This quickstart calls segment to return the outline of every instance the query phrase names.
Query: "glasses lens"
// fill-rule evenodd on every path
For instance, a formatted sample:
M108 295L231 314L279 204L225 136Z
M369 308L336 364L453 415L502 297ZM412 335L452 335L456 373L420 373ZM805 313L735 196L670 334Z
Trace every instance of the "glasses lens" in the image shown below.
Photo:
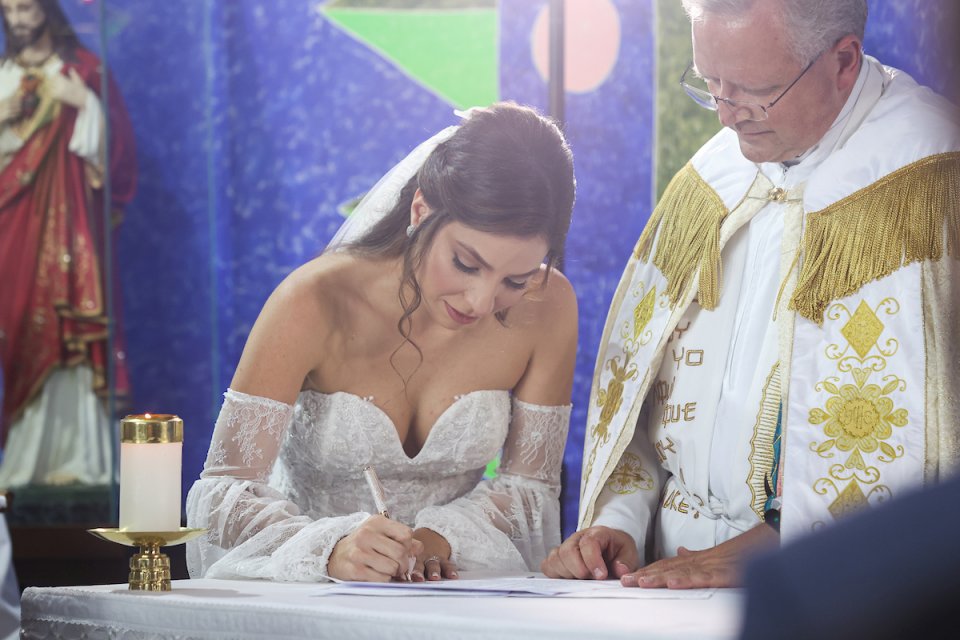
M706 108L715 111L719 110L718 103L723 103L727 109L733 112L737 120L761 121L767 119L768 115L761 105L754 103L737 101L724 98L717 99L713 95L706 92L698 91L694 88L690 88L687 92L697 103Z
M690 85L688 83L684 82L682 86L686 94L700 106L710 110L717 110L717 103L713 95L707 91Z
M718 102L723 102L730 110L734 111L739 120L761 121L767 119L768 115L766 111L759 103L741 102L724 98L717 98L709 91L707 85L701 79L690 73L692 69L692 63L681 77L681 85L686 94L700 106L711 111L718 111Z

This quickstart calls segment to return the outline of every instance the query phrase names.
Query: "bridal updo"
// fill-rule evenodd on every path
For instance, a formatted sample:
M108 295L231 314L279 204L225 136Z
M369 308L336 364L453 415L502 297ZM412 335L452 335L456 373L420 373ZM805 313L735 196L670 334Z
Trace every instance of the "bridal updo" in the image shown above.
M407 182L389 213L358 240L346 247L347 251L370 257L403 258L403 277L400 294L404 309L399 329L405 338L410 334L403 324L419 306L421 298L416 274L439 229L454 221L476 230L504 236L545 238L548 244L548 253L545 259L548 271L556 266L562 255L575 197L575 185L572 152L556 123L530 108L503 101L484 109L474 109L449 139L441 143L431 152L418 172ZM407 233L412 201L418 188L432 211L411 234ZM501 323L505 316L498 312Z

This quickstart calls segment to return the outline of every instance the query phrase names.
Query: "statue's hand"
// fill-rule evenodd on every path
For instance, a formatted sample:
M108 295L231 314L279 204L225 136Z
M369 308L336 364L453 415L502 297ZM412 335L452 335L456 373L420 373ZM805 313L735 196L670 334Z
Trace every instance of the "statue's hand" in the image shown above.
M22 102L19 95L15 94L5 99L0 101L0 124L6 124L16 119L20 116L22 109Z
M52 97L64 103L79 109L83 108L86 102L87 88L81 77L74 68L70 68L67 75L61 74L56 74L48 79L49 87Z

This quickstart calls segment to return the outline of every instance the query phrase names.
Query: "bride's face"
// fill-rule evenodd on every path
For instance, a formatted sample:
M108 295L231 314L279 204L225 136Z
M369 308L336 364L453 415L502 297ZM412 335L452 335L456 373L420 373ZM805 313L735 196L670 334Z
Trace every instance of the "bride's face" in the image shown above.
M476 324L481 319L517 304L540 270L542 262L548 250L547 241L540 237L521 237L498 235L476 230L457 222L450 222L437 232L425 256L418 274L423 300L422 304L433 319L446 328L458 329Z

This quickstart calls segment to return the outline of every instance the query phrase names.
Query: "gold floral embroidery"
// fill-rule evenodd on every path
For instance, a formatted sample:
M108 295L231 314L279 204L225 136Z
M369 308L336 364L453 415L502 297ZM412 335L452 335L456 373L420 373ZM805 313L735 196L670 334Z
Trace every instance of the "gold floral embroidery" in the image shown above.
M661 308L670 300L663 294L659 295L655 286L648 290L646 284L640 280L628 295L634 300L640 299L630 314L628 306L622 309L616 322L623 322L620 329L621 355L614 356L607 360L604 369L608 369L613 374L606 382L606 388L602 388L599 376L597 381L596 405L601 408L598 423L589 431L594 442L584 468L584 487L591 476L599 447L606 445L609 440L609 427L623 403L624 386L627 381L638 378L640 373L636 365L631 363L631 358L637 355L641 347L649 343L652 338L652 332L647 329L658 303ZM622 356L623 364L619 364Z
M895 409L893 400L889 396L895 389L905 390L905 382L896 376L885 376L885 387L874 384L846 384L838 386L838 378L828 378L817 386L834 395L827 399L825 410L817 408L810 411L809 420L811 424L824 424L824 432L830 439L819 444L815 450L824 458L834 447L839 451L858 455L874 453L879 449L883 454L878 458L885 463L903 455L902 446L896 449L886 442L893 434L893 426L902 427L907 424L907 413L905 409ZM854 459L848 458L845 464L848 468L863 466Z
M581 488L581 500L584 522L589 522L592 517L593 505L599 492L605 485L609 474L616 474L610 468L613 462L621 463L624 456L629 456L624 450L629 441L630 429L619 429L610 450L600 456L603 463L601 469L594 469L600 449L607 446L610 441L610 427L623 406L626 382L639 379L641 373L649 374L649 370L641 371L634 362L642 347L648 346L654 337L649 325L657 313L671 310L671 301L668 295L655 286L648 288L643 280L631 282L622 302L615 303L616 317L610 325L612 349L604 354L605 362L594 375L593 388L594 403L600 410L595 425L589 428L590 452L584 464ZM645 378L638 384L633 384L627 397L628 409L634 409L639 390L647 383ZM648 480L652 488L653 477L642 471L641 484L645 486ZM620 354L610 355L618 345Z
M835 518L874 502L888 499L892 494L888 487L880 483L881 473L876 463L888 464L905 455L903 445L888 442L895 434L894 428L908 425L908 413L906 409L896 407L895 392L906 392L906 381L896 375L889 374L882 377L879 384L870 382L870 378L886 369L888 361L899 349L899 342L893 338L880 342L885 327L878 314L896 315L901 307L894 298L886 298L873 310L863 299L853 314L841 303L829 307L826 315L830 320L839 321L848 317L840 332L847 342L846 346L831 344L826 349L826 356L837 363L838 376L829 376L816 384L815 389L830 394L823 406L811 409L808 418L810 424L823 426L824 440L810 443L810 449L822 458L829 459L840 455L842 462L830 466L827 477L820 478L813 484L817 494L834 497L828 509Z
M614 416L619 410L623 401L624 382L638 377L639 373L635 364L630 363L631 353L624 353L623 366L619 366L620 356L615 356L606 362L613 375L607 383L607 389L599 389L596 404L601 407L599 423L591 429L591 434L599 445L605 445L609 438L608 430Z
M614 356L607 361L606 366L614 375L608 380L606 389L598 389L596 404L601 408L599 423L590 430L598 446L605 445L609 438L608 430L614 416L622 406L624 383L638 377L639 372L635 364L630 363L631 358L639 352L640 347L649 343L653 333L645 331L653 315L657 297L657 290L655 286L647 290L645 283L639 282L632 293L633 298L641 298L630 317L624 321L619 335L623 341L622 351L623 365L619 365L621 356Z
M606 485L612 492L623 495L634 493L639 490L651 491L654 487L654 480L650 473L644 469L640 457L630 452L624 452L614 471L608 479Z

